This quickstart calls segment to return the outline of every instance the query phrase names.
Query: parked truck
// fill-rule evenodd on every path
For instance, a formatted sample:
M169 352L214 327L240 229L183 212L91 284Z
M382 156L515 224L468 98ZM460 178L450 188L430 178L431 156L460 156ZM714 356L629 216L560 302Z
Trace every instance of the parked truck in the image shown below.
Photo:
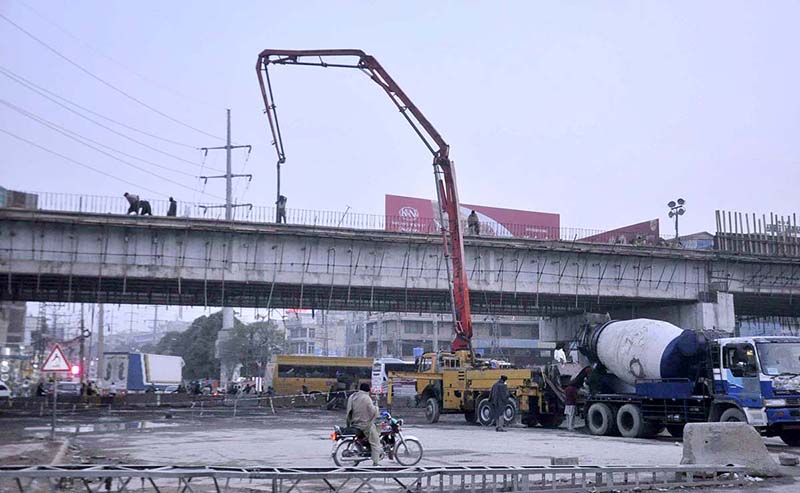
M437 422L441 414L463 414L468 422L489 426L493 420L492 409L488 399L492 385L503 375L508 377L507 383L511 396L504 410L504 417L507 422L513 421L519 412L522 423L531 426L558 427L563 420L563 405L553 385L543 369L515 369L508 362L477 358L465 351L425 353L417 361L416 372L389 372L388 405L392 402L392 387L398 381L413 381L416 385L416 400L418 405L424 407L427 420L431 423Z
M142 392L150 390L160 391L168 386L181 384L182 378L182 370L184 363L181 357L176 356L142 353L114 352L106 352L99 377L101 387L105 389L113 388L120 392Z
M708 340L702 334L682 329L664 321L645 319L611 321L582 331L578 349L596 366L589 379L590 392L584 403L583 412L589 431L595 435L621 435L627 437L647 437L657 434L665 428L674 436L681 436L685 425L692 422L740 421L749 423L765 436L778 436L790 446L800 446L800 337L733 337Z

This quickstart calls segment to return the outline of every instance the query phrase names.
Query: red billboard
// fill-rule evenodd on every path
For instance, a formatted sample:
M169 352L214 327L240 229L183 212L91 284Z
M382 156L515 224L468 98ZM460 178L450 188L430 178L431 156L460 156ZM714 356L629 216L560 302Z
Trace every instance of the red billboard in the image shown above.
M560 216L556 214L491 207L461 203L459 213L463 230L467 233L467 218L473 209L477 214L480 226L480 236L501 237L517 237L541 239L559 239ZM385 198L386 230L391 231L426 233L436 233L440 232L438 204L433 200L386 194Z
M660 239L659 230L659 219L655 219L638 223L608 231L595 235L579 239L578 241L595 243L618 244L630 244L657 245Z

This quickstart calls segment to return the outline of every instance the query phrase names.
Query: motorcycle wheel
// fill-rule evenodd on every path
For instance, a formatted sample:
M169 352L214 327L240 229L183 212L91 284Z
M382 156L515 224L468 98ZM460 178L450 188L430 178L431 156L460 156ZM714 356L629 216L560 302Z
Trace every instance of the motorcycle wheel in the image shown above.
M412 466L417 464L421 459L423 455L423 448L421 443L415 439L404 439L395 443L394 452L394 459L400 464L404 466Z
M369 458L363 456L364 452L364 448L353 439L345 439L340 442L335 449L332 455L334 463L339 467L356 467L363 461Z

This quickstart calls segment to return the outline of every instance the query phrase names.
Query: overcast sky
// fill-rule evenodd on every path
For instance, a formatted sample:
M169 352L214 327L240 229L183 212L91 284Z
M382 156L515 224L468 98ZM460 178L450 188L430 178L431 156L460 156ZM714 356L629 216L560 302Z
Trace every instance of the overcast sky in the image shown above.
M255 146L245 171L256 175L249 187L237 185L238 201L271 205L275 191L275 161L254 68L260 49L360 48L376 56L447 140L457 167L461 200L467 203L560 213L563 227L609 228L653 218L662 219L662 232L671 230L665 203L680 196L688 201L682 231L714 230L714 209L797 213L800 178L800 72L798 61L800 3L796 2L294 2L133 2L0 0L0 13L93 74L178 121L223 137L225 108L232 108L234 141ZM429 154L381 90L359 72L302 67L278 67L271 71L287 153L282 186L291 208L345 210L382 214L384 193L434 198ZM198 194L200 168L139 145L91 124L0 74L2 100L111 147L184 174L123 158L156 174L141 172L70 140L0 104L0 127L139 187L70 163L0 132L0 185L14 189L121 196L124 191L139 191L144 197L162 199L171 194L184 201L219 199ZM202 154L190 147L221 145L219 141L171 121L103 85L0 18L0 64L2 68L104 116L189 147L180 146L105 123L126 135L193 163L203 163ZM224 152L209 154L204 172L224 168ZM204 188L207 193L224 198L224 183L218 179ZM237 152L234 170L242 172L245 152Z

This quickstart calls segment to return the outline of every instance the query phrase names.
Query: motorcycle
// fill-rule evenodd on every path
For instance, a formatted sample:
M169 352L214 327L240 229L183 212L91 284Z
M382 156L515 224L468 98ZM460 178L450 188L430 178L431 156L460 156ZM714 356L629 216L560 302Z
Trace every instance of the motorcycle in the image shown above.
M401 429L404 420L392 417L390 413L383 411L380 426L381 444L383 448L382 453L391 460L395 461L404 466L414 466L422 459L423 447L420 441L416 437L403 435ZM359 429L352 427L344 427L335 426L334 431L330 436L334 443L331 455L335 464L340 467L351 466L355 467L364 461L371 460L371 449L367 438Z

